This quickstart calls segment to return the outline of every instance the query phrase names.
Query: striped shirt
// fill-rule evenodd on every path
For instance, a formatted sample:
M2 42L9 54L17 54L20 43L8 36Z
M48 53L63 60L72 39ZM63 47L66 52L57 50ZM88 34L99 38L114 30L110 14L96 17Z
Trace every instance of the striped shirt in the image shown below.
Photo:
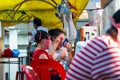
M95 38L88 43L87 44L87 45L80 50L79 53L77 53L74 57L67 73L67 77L66 80L120 80L120 53L119 55L120 51L120 50L118 46L117 42L114 41L111 37L106 35L101 35L103 36L97 37Z

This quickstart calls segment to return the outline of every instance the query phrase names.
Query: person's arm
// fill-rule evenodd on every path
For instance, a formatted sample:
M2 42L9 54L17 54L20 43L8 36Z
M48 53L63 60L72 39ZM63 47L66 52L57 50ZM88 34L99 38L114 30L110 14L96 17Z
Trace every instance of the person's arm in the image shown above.
M36 32L34 31L32 34L32 35L27 46L28 51L29 50L31 45L34 41L34 37Z
M30 40L27 46L27 49L30 49L31 44L32 44Z
M48 58L45 54L41 54L39 57L39 59L48 59Z
M55 60L59 62L62 60L65 60L67 52L65 52L67 51L63 49L59 52L60 56L59 54Z
M53 46L49 52L50 55L53 56L60 42L59 40L55 40L52 45Z
M32 33L30 32L28 32L28 36L32 36Z
M65 42L64 45L64 47L66 47L68 55L67 60L68 66L71 62L72 58L73 51L72 53L71 44L69 42Z

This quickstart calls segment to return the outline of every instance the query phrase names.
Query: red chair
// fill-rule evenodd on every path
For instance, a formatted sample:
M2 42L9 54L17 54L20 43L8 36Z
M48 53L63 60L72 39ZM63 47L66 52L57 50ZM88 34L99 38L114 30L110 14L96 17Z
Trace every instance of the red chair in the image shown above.
M52 80L53 76L54 78L54 73L56 76L56 74L61 78L58 80L64 80L66 76L66 72L63 66L58 62L52 59L51 58L48 54L48 53L42 50L38 50L38 52L37 50L33 59L30 64L30 65L32 69L26 68L26 66L22 66L23 70L26 74L27 76L27 80ZM39 59L39 57L41 54L45 54L48 58L49 59ZM35 77L36 74L37 79L34 79ZM52 75L52 79L51 77ZM56 80L55 78L54 80Z
M50 78L51 73L49 69L52 69L50 68L54 69L54 71L58 72L61 78L61 80L64 80L66 76L66 72L63 66L58 62L54 60L42 59L34 59L36 60L32 60L31 65L31 66L35 71L35 73L36 71L39 76L40 80L51 80L51 76Z
M19 78L22 80L24 80L24 72L22 71L17 71L16 74L16 80L18 80L18 76L21 76Z
M19 66L23 69L24 74L26 74L26 76L27 80L40 80L38 74L34 71L32 67L24 65Z

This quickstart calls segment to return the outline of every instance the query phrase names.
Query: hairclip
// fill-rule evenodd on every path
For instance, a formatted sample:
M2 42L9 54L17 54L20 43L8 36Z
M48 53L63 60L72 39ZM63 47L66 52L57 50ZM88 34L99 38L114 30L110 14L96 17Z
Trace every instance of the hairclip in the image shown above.
M120 23L116 23L114 19L114 18L109 16L109 20L110 19L113 26L117 28L118 27L120 27Z

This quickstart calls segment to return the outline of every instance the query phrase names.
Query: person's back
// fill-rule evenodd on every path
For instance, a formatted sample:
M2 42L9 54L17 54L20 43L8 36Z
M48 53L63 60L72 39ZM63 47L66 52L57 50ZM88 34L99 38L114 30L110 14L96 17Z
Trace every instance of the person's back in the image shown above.
M120 54L120 49L118 47L117 43L110 38L109 36L103 35L102 37L98 37L94 39L84 47L80 50L80 55L78 52L75 56L68 71L67 75L67 79L70 80L77 80L75 79L80 80L105 80L106 78L109 79L114 80L115 76L120 76L120 56L119 52ZM120 78L120 77L118 78L119 80Z
M108 41L112 41L105 47L107 48L103 49L103 52L97 54L96 57L93 62L94 62L92 67L92 71L91 75L92 75L94 80L120 80L120 47L119 49L117 43L112 40L108 40Z
M37 32L38 31L42 30L48 33L48 29L47 28L42 26L42 23L41 19L37 18L34 18L33 21L34 28L35 30L31 33L32 32L28 32L29 35L31 35L31 37L29 41L29 43L27 47L28 50L31 51L29 50L31 45L34 43L35 39L34 40L35 35ZM33 48L30 53L33 53L33 49L34 50Z
M32 36L30 40L32 42L34 42L34 37L37 32L38 31L42 30L47 32L48 34L48 29L47 28L42 26L42 22L41 19L37 18L34 18L33 22L34 28L35 29L32 33Z
M113 16L113 17L111 21L112 25L110 29L107 31L105 35L100 36L93 39L84 47L77 53L74 57L67 73L67 80L120 80L120 41L119 35L120 37L120 10L118 10Z

